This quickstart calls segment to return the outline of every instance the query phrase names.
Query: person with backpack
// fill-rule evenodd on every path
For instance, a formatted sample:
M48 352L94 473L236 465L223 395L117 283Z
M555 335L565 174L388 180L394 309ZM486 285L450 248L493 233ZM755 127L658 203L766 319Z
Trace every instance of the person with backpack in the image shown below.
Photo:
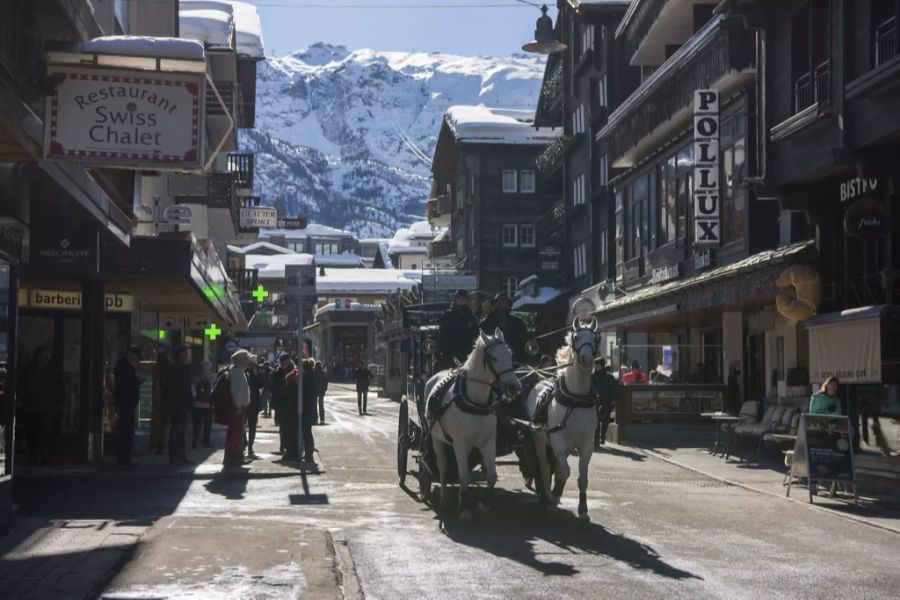
M231 398L231 413L228 419L228 427L226 435L225 455L223 463L226 467L242 466L244 462L243 449L242 445L245 417L250 401L250 386L245 372L251 363L251 355L247 350L239 349L231 357L231 365L226 374L227 387Z
M202 433L203 448L211 448L211 433L212 415L211 394L216 375L213 371L211 362L204 360L200 372L195 376L193 384L192 431L192 448L196 449Z

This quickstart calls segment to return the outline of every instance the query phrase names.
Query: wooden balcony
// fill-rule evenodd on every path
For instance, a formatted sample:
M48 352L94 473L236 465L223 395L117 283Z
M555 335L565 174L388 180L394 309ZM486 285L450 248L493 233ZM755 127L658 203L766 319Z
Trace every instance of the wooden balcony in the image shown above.
M629 8L616 37L624 37L624 47L625 55L629 60L634 56L652 28L656 24L663 9L669 0L643 0L642 2L634 3Z
M256 289L258 285L258 269L234 268L229 268L227 271L228 276L235 286L239 295L242 297Z
M607 124L597 135L597 139L607 138L611 157L611 166L618 168L630 168L643 156L690 124L694 90L716 88L724 96L755 79L755 33L735 23L718 16L708 23L673 55L610 115Z

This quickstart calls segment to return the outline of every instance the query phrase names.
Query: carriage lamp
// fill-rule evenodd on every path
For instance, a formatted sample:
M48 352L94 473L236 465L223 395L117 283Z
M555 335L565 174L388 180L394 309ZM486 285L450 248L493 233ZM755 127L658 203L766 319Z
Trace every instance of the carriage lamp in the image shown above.
M563 51L567 49L567 45L558 40L555 33L552 20L547 14L549 8L545 5L541 7L542 14L537 20L534 40L523 45L522 49L527 52L547 55Z
M436 348L435 341L431 338L427 338L422 345L422 352L426 355L431 355L435 353Z
M538 343L535 339L530 339L525 345L525 351L528 355L533 357L537 355L540 351L540 347Z

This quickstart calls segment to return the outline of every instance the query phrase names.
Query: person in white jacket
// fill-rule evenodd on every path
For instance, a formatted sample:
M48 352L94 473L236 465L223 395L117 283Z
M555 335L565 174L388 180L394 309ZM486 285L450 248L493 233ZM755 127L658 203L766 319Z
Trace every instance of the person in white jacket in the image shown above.
M224 466L239 466L244 464L243 447L242 447L244 424L247 407L250 402L250 388L245 372L251 361L251 354L247 351L242 349L235 352L231 357L231 366L227 374L230 393L234 407L228 426L226 438Z

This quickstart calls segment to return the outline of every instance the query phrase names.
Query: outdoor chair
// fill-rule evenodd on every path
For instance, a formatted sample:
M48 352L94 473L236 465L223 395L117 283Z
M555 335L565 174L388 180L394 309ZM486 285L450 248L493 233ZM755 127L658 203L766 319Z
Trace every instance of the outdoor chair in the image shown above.
M777 432L781 429L785 431L789 430L791 419L793 415L794 409L790 407L771 405L767 407L763 417L756 423L739 425L734 428L734 441L739 443L742 438L749 437L757 441L757 449L754 461L758 462L763 440L766 433ZM791 411L791 415L787 420L787 424L783 425L782 421L787 411ZM726 461L731 453L730 447L726 454Z

